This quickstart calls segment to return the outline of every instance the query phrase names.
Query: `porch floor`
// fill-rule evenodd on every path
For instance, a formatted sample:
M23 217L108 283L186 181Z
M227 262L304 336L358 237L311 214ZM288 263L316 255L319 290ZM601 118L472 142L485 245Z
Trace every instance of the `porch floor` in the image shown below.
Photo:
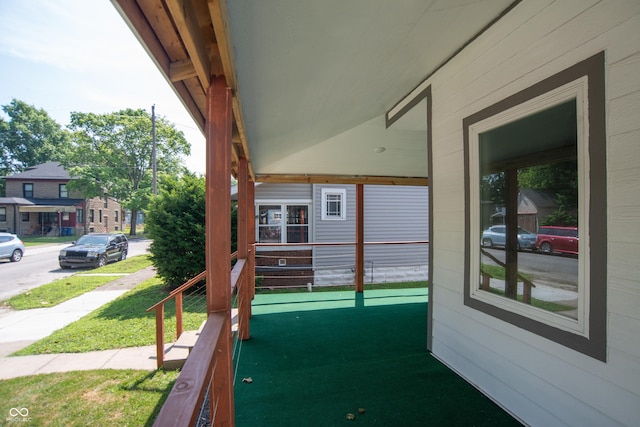
M426 349L427 288L418 289L365 290L364 295L351 292L323 292L259 295L254 298L250 340L236 343L235 413L237 426L337 426L350 424L392 426L520 426L518 422L428 353ZM355 414L356 420L347 420L347 414ZM253 382L242 382L246 378L251 378Z

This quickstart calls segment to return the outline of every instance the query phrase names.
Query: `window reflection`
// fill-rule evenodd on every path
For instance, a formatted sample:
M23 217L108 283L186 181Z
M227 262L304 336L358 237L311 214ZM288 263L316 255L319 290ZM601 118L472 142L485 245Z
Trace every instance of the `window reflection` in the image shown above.
M480 175L480 268L479 289L508 298L573 319L577 319L578 295L579 228L578 223L578 179L575 99L568 102L494 129L479 135ZM530 134L547 136L548 140L532 139Z

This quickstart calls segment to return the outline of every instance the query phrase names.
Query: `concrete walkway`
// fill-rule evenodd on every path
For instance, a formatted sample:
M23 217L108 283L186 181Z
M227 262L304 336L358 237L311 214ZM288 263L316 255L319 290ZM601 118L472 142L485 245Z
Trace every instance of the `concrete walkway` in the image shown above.
M0 309L0 379L5 379L34 374L80 370L103 369L135 369L156 370L155 345L133 348L69 354L53 354L13 357L6 357L17 351L90 313L155 275L155 271L151 266L135 273L121 277L94 290L53 307L18 311Z

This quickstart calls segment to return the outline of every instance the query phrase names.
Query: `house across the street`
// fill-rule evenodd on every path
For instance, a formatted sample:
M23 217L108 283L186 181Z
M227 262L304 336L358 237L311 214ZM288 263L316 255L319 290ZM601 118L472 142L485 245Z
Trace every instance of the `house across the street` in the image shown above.
M57 162L48 162L31 167L24 171L4 178L6 182L6 197L0 197L0 230L21 235L69 236L85 234L89 232L109 232L122 230L123 220L123 213L120 203L108 196L103 197L85 198L81 193L67 189L68 183L73 179L65 169Z

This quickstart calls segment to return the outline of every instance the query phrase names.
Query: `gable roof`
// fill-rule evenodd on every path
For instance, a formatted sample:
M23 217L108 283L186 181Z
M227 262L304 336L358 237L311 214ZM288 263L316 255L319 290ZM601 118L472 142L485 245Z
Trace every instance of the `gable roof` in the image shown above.
M42 164L36 165L28 168L24 171L10 176L5 177L5 179L14 180L70 180L71 178L68 172L61 166L59 162L48 162Z

